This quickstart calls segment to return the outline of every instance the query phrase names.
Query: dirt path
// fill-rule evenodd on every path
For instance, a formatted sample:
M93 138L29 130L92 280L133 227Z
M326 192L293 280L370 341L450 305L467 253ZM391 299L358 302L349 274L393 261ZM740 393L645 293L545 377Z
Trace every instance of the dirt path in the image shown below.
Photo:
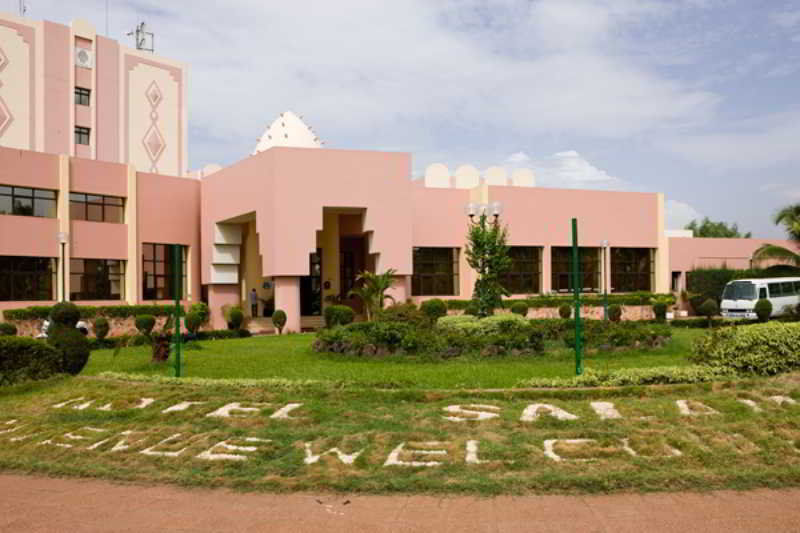
M104 481L60 479L14 475L0 475L0 532L87 531L147 531L336 532L514 532L520 531L597 532L711 532L800 531L800 490L694 493L631 494L607 496L539 496L486 498L419 496L363 496L244 494L223 490L189 490L166 486L145 486L116 484Z

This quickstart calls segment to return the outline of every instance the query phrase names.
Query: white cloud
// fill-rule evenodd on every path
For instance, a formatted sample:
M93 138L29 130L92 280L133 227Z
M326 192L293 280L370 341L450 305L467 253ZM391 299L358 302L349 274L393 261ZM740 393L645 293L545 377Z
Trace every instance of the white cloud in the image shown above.
M703 218L702 214L690 205L684 202L673 200L667 200L665 203L666 229L682 229L693 220L698 220Z
M595 166L574 150L569 150L556 153L537 162L533 165L537 178L537 184L547 187L586 189L603 189L624 190L629 188L628 184L622 179L610 175L605 171Z
M771 13L769 19L775 24L783 28L792 28L796 26L800 26L800 10L796 10L792 11L786 11Z
M515 165L520 165L526 163L532 159L524 152L520 151L521 152L516 152L507 157L505 161L510 164Z

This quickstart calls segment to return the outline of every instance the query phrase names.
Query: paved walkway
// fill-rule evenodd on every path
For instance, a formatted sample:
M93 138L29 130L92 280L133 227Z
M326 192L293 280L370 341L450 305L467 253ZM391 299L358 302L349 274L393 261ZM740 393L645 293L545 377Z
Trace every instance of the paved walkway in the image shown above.
M147 486L116 484L104 481L61 479L0 474L0 532L162 531L321 532L532 532L627 532L644 533L667 532L800 532L800 490L697 493L628 494L607 496L538 496L485 498L420 496L343 496L300 494L283 495L254 493L236 493L226 490L189 490L168 486Z

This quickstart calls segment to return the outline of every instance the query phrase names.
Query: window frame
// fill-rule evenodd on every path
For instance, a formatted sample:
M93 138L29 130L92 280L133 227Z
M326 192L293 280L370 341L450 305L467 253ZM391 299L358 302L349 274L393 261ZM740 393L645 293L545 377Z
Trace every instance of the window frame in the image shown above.
M158 243L142 243L142 300L153 301L173 300L172 287L173 276L172 271L172 257L170 252L172 244ZM181 299L186 300L188 293L187 281L188 277L187 268L188 246L182 245L182 292ZM158 259L157 247L163 247L162 260ZM147 258L145 247L152 248L152 254L150 259ZM163 264L163 273L159 274L158 264ZM152 272L148 272L147 264L152 264ZM164 297L159 297L159 288L163 290ZM152 278L152 287L148 287L148 282ZM163 287L159 287L159 282L163 279Z
M572 248L568 246L552 246L551 251L551 292L560 293L567 293L572 292ZM581 293L601 293L601 248L593 247L579 247L579 259L582 282L581 287ZM593 270L586 269L587 265L593 265ZM563 281L566 275L566 289Z
M609 263L610 273L610 292L617 293L640 292L653 292L655 275L655 263L654 250L650 248L620 247L610 248L610 259ZM646 255L646 272L642 271L637 267ZM631 270L621 270L621 267L631 268ZM629 257L619 257L625 253ZM640 254L638 258L634 256Z
M91 128L86 127L82 126L75 126L74 131L74 141L75 145L91 146ZM82 142L83 139L87 142Z
M412 296L458 296L460 291L460 274L459 270L460 248L454 247L414 247L412 251ZM439 258L426 258L420 256L425 253L430 253L431 249L443 255ZM424 265L433 272L421 272L423 264ZM445 251L449 254L449 258L444 260ZM441 267L447 265L440 273L437 267ZM425 289L427 284L430 290Z
M11 213L0 213L15 216L29 216L41 218L57 218L58 196L58 191L49 189L44 189L1 184L0 187L0 199L5 198L10 198L11 204ZM43 203L45 202L49 204L51 216L36 214L37 210L37 203ZM19 208L17 204L18 199L25 200L30 202L30 213L18 212L14 212ZM22 191L29 191L28 195Z
M509 246L508 248L511 261L511 269L502 277L500 281L504 288L512 295L518 295L539 294L541 290L542 258L542 246ZM528 251L532 251L532 257L528 258L524 257L515 257L515 254L521 254ZM530 285L526 285L524 281L525 277L531 277Z
M93 222L125 224L125 198L119 197L71 191L69 201L70 220L79 220ZM116 208L120 210L120 220L107 220L107 208ZM89 219L89 206L100 207L101 220ZM73 209L82 204L83 214L75 216Z
M0 301L55 301L57 288L57 257L7 256L0 256ZM20 279L29 278L27 281L30 287L30 291L19 292ZM37 262L41 265L48 265L44 270L25 268L25 263L32 263ZM15 261L17 264L8 264Z
M90 106L91 104L91 89L83 87L76 86L74 91L75 101L75 105Z
M125 299L125 277L126 267L126 260L114 259L70 258L70 301L121 301ZM115 295L111 290L115 281L119 285L119 294ZM76 261L82 261L82 266L79 272L74 266ZM95 271L87 270L87 264L99 266ZM89 283L93 281L94 291L87 290ZM76 290L75 277L77 277L80 290ZM119 272L112 272L111 267L118 267Z

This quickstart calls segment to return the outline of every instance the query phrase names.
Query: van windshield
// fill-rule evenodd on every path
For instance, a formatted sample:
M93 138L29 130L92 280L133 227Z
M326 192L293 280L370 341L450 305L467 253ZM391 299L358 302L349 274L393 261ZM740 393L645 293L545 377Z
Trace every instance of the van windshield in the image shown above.
M726 285L723 294L723 300L756 300L756 289L754 284L750 282L746 282L732 282Z

